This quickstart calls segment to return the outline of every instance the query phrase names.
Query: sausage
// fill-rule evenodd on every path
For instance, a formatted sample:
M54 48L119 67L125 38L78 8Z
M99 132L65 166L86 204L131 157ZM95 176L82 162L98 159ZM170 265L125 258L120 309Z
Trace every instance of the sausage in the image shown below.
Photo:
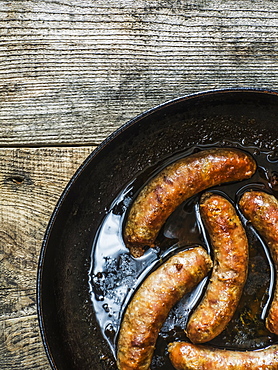
M269 331L278 335L278 201L274 196L262 191L248 191L244 193L239 202L239 206L245 217L249 220L266 242L270 252L276 271L276 282L272 302L265 322L266 326Z
M250 155L238 149L225 149L218 148L203 151L193 154L178 161L168 166L149 182L141 191L131 207L130 211L127 218L123 235L125 243L134 257L138 257L143 256L146 246L153 247L157 236L162 226L170 214L185 200L203 190L222 183L238 181L251 177L256 169L256 163Z
M197 345L185 342L174 342L169 345L168 348L170 355L170 359L174 367L178 370L278 370L278 345L273 345L261 350L247 351L237 351L218 349L209 346Z
M194 343L202 343L210 341L223 331L232 317L238 305L247 277L249 253L248 248L248 242L245 230L232 204L225 198L217 194L211 193L206 193L201 197L200 206L200 213L210 237L214 258L212 274L204 296L200 303L189 319L186 330L188 338Z
M117 348L117 365L120 370L145 370L149 369L159 331L168 315L170 310L182 297L186 293L192 290L208 273L212 266L211 259L202 247L198 247L180 252L169 259L156 270L147 277L135 294L128 306L123 319L120 330Z

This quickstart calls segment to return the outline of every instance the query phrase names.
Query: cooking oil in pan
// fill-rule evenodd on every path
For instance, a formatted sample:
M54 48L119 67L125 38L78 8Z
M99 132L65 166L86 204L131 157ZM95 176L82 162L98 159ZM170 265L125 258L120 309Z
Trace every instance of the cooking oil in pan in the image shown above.
M122 232L127 213L133 199L144 184L165 166L183 156L208 147L195 147L185 153L179 153L166 161L144 171L121 192L111 205L100 226L92 247L92 261L89 279L92 302L99 325L104 337L110 345L112 352L116 355L117 337L125 309L133 294L147 275L161 264L167 258L178 251L198 244L203 246L211 253L210 243L201 219L198 206L200 193L189 199L176 209L166 222L157 239L157 247L148 249L142 257L136 259L131 256L123 241ZM236 143L229 143L233 147L238 147L252 154L258 165L258 169L252 178L244 181L222 185L209 189L226 197L234 204L245 227L248 237L250 250L248 278L237 311L225 330L217 337L207 344L221 348L227 348L241 350L262 348L278 341L276 336L267 331L264 322L273 292L275 279L275 271L266 245L249 223L245 220L237 206L239 198L243 192L249 189L261 189L278 196L278 154L274 152L262 152L254 147L243 147ZM169 370L173 369L167 356L167 344L176 340L187 340L184 330L189 316L203 295L207 282L207 277L189 294L185 295L181 300L170 312L160 332L152 364L152 369ZM222 146L226 143L217 144L209 147Z

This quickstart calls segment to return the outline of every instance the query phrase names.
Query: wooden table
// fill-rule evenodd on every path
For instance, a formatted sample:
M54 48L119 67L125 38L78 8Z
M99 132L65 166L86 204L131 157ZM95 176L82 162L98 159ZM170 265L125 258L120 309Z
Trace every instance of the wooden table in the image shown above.
M44 0L0 0L0 175L1 179L0 228L0 368L6 370L50 369L40 337L37 318L36 295L36 279L38 259L45 230L56 203L68 181L89 153L109 134L128 120L147 109L174 98L203 90L236 87L278 88L278 11L277 2L269 0L110 0L70 0L64 1Z

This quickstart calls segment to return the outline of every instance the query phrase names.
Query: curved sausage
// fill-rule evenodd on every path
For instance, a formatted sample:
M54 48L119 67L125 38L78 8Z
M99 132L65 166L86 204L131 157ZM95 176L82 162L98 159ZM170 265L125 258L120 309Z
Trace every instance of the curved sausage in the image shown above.
M175 342L170 344L168 348L170 355L170 359L174 367L178 370L278 370L278 345L274 345L264 349L252 351L237 351L218 349L207 346L199 346L184 342Z
M276 270L276 282L273 299L266 319L266 326L269 331L278 335L278 201L274 196L261 191L249 191L244 194L240 200L239 205L244 215L253 225L265 240L269 248Z
M205 150L186 157L168 166L163 170L144 187L131 207L124 230L124 240L131 253L134 257L138 257L144 254L145 246L153 246L160 229L170 214L175 210L177 206L190 197L203 190L222 183L242 180L251 177L256 169L256 164L250 155L237 149L220 149L215 149Z
M207 274L212 267L212 263L210 258L202 247L197 247L179 253L168 260L155 271L147 277L136 293L128 306L121 326L118 343L117 362L119 370L145 370L149 369L159 331L168 315L170 310L182 297L186 293L192 290Z
M211 340L221 333L226 327L233 315L238 305L244 286L247 277L248 265L248 242L244 228L232 204L225 198L217 194L211 193L207 193L202 196L200 203L200 212L209 235L213 250L214 260L212 274L204 296L200 303L189 319L186 330L188 338L194 343L203 343Z

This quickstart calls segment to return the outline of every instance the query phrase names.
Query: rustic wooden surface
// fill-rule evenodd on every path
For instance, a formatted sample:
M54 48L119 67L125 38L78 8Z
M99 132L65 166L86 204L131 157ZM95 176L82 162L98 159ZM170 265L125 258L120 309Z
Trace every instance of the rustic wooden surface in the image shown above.
M122 124L141 112L173 98L203 90L236 87L252 87L278 89L278 9L276 1L268 0L95 0L45 0L0 0L0 183L1 191L0 216L0 369L37 369L46 370L50 368L41 342L37 321L35 294L37 265L43 236L52 212L58 199L71 176L96 145Z
M0 214L1 225L0 234L0 369L46 369L50 368L41 342L37 319L36 296L36 279L38 259L42 242L47 224L57 201L68 181L82 162L94 148L89 146L87 147L65 148L6 148L0 149L0 187L1 191Z

